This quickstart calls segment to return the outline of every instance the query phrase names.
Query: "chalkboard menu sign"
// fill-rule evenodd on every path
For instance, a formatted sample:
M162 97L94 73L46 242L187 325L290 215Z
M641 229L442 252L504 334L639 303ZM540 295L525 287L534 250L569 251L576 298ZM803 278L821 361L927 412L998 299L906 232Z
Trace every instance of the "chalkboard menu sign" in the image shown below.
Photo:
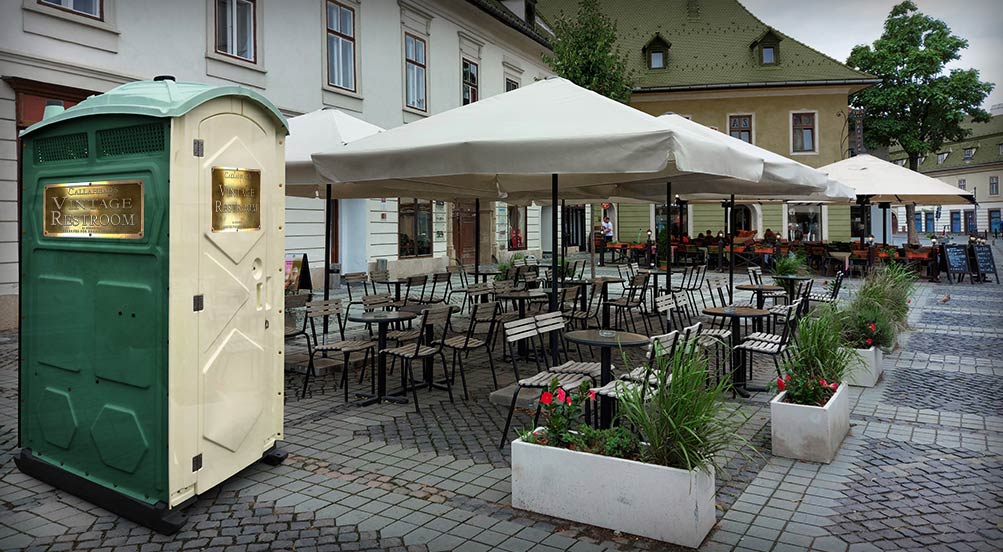
M963 275L969 273L969 268L967 247L962 245L946 245L943 247L947 273L949 277L954 274Z
M308 290L312 289L312 284L307 256L304 252L303 254L287 254L285 260L285 289L289 292L294 292L300 290Z
M997 283L999 283L999 277L997 273L993 254L991 246L987 245L974 245L973 247L976 266L978 273L984 276L991 274L995 275Z

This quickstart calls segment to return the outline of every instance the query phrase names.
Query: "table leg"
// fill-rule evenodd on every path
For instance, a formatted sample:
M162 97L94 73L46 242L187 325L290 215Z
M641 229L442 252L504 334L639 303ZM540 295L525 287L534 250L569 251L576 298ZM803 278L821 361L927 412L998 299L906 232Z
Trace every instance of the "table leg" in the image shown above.
M601 374L600 385L607 385L611 380L611 347L601 347ZM603 396L600 401L600 428L606 428L610 427L612 420L612 411L614 404L614 399Z
M732 367L733 387L736 392L745 399L751 396L744 388L746 384L746 377L744 363L744 356L743 352L737 348L740 342L741 320L737 317L731 317L732 343Z
M651 305L651 315L657 315L657 306L656 299L659 290L658 285L658 274L659 273L655 272L652 274L653 278L653 283Z
M395 301L399 303L401 299L401 283L396 281L395 286Z
M608 286L607 282L603 282L599 285L602 285L600 297L602 304L602 329L610 329L610 310L608 302Z
M407 403L408 399L401 397L390 397L387 395L386 374L387 370L386 361L386 355L378 353L386 349L387 339L388 322L380 322L378 324L377 367L377 389L376 395L371 395L367 393L361 393L356 395L364 399L356 403L359 406L365 406L379 403L385 400L397 403ZM402 366L402 378L405 371Z

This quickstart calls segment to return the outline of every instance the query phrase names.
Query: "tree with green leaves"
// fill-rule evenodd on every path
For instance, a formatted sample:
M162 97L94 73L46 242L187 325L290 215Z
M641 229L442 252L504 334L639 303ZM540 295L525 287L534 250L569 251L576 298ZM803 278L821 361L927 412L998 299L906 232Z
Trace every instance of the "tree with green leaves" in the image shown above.
M629 100L632 88L633 72L627 66L627 54L617 45L618 39L616 23L601 11L598 0L581 0L576 16L563 16L554 23L553 55L544 55L543 59L557 75L602 95L625 103Z
M970 131L961 126L967 116L976 122L987 122L991 115L980 107L995 85L980 80L976 69L945 69L945 64L960 58L960 51L968 46L968 41L954 34L945 22L921 13L911 0L907 0L893 7L885 22L883 35L871 45L855 46L846 62L849 66L879 77L883 81L854 94L851 104L865 109L864 140L869 147L886 147L897 144L907 153L910 170L918 170L918 159L930 152L937 152L946 142L962 140ZM918 243L914 221L915 207L907 204L906 213L909 243Z

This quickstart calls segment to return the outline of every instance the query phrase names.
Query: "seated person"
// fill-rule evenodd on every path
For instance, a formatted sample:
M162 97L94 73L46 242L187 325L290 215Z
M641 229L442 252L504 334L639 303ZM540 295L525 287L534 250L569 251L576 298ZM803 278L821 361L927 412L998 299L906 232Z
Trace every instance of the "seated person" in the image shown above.
M683 232L681 239L681 243L686 244L690 243L690 239L687 233Z
M764 233L763 241L768 244L772 244L776 243L777 239L777 235L769 228L767 228Z

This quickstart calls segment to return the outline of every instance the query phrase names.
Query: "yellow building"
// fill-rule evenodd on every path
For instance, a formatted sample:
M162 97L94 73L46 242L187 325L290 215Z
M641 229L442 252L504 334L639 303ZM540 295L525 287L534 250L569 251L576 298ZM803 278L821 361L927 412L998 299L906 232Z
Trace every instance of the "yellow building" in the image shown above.
M656 116L670 111L816 168L849 156L848 96L879 80L854 70L766 25L735 0L608 0L602 3L605 14L617 22L621 49L627 53L636 78L630 105ZM736 211L736 229L755 230L760 237L767 228L785 234L790 222L805 233L820 232L822 240L845 241L850 239L850 206L815 207L774 204L741 205ZM591 208L593 225L605 211L614 223L618 240L633 241L652 227L663 228L681 220L675 209L670 220L665 215L665 206L621 204L605 209ZM687 205L680 230L691 235L724 229L724 215L720 204ZM539 0L538 10L550 20L577 12L578 0Z

